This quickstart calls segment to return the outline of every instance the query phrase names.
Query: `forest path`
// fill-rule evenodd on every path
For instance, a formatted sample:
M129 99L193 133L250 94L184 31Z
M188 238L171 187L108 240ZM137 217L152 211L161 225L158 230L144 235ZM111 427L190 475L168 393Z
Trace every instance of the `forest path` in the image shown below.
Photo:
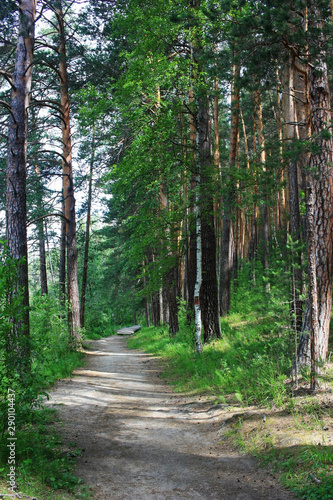
M219 442L216 413L218 409L196 398L177 395L158 377L158 363L154 358L141 352L128 350L125 337L111 337L91 342L85 367L75 371L72 378L60 382L50 395L50 403L57 408L62 423L61 432L65 442L74 442L84 451L77 461L77 475L83 479L84 483L91 486L97 500L160 500L164 499L265 500L290 500L292 496L277 486L269 472L257 469L254 459L239 454Z

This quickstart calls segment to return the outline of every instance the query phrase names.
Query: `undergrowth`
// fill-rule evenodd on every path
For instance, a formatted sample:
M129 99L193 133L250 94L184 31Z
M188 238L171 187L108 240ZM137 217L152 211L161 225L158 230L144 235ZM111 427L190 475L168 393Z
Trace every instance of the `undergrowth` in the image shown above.
M180 309L180 332L173 336L169 336L167 327L157 327L143 328L129 342L129 347L141 349L158 356L165 360L162 376L167 378L177 391L191 391L199 394L210 394L222 401L229 395L243 404L270 404L281 405L286 401L289 392L285 382L291 368L291 351L292 341L289 329L286 329L288 309L281 299L282 292L279 286L272 287L269 294L264 292L264 287L252 285L247 275L251 270L245 269L245 276L234 282L232 310L228 317L221 320L222 338L205 345L202 354L197 355L194 348L194 326L186 324L186 312Z
M44 406L44 401L48 398L47 391L57 380L70 376L72 370L82 364L83 354L69 348L66 312L55 296L41 296L37 294L32 297L30 317L30 338L31 370L21 375L12 370L8 369L5 343L8 321L13 312L0 297L0 303L2 315L0 319L0 441L0 484L5 495L14 494L9 481L10 466L15 468L15 490L43 499L72 498L70 492L78 492L76 498L88 498L74 472L75 457L81 452L73 446L65 451L55 426L55 412ZM15 443L13 461L9 461L10 455L9 443ZM9 426L9 410L11 406L11 413L11 426ZM7 266L8 274L13 273Z
M287 281L283 269L265 278L258 278L248 264L234 282L232 308L229 316L221 320L222 338L205 345L202 354L196 354L194 343L194 326L186 324L186 313L182 309L180 316L180 332L173 336L169 335L167 326L144 328L133 336L128 343L129 347L143 350L161 358L162 375L177 391L211 396L217 401L247 405L257 405L270 411L291 412L294 418L293 425L300 421L302 411L309 415L316 414L314 408L316 403L301 406L302 410L297 409L289 380L294 353L295 339L288 326L289 320L289 305L285 298L289 296L285 285ZM240 430L234 429L234 442L240 444L245 451L256 455L265 465L269 465L279 472L284 483L299 498L306 500L327 500L333 498L333 462L331 445L306 444L301 446L275 447L273 436L270 432L257 433L257 441L254 448L250 437L241 435ZM308 373L303 373L303 379L307 382ZM310 436L312 431L311 426L308 431ZM315 425L313 418L310 425ZM270 287L265 286L269 280ZM326 411L332 411L331 407Z
M301 446L281 449L272 447L269 451L262 452L261 456L261 460L264 465L268 465L278 472L282 473L281 478L282 483L294 492L297 496L303 500L328 500L332 499L333 485L333 477L332 473L333 459L333 446L328 446L305 445Z

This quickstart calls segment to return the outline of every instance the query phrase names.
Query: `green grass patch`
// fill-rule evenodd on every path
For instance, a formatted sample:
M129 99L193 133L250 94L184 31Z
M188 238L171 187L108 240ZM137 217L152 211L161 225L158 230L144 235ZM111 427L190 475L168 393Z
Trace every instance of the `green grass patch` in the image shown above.
M66 310L61 305L55 297L35 295L31 302L31 373L25 375L24 379L10 373L6 368L6 353L0 342L0 423L0 480L6 494L11 493L6 486L9 470L8 427L8 390L15 395L14 403L15 409L15 477L19 491L29 495L44 499L69 498L75 494L75 498L88 498L88 494L80 485L80 480L75 477L75 459L79 452L75 447L64 448L55 425L56 416L54 411L43 407L43 401L47 396L47 391L56 381L70 376L73 370L83 363L83 353L75 351L69 348Z
M296 494L298 498L305 500L327 500L332 499L333 485L333 446L304 445L287 448L272 448L267 451L261 452L260 457L261 462L265 465L270 465L273 469L281 474L281 480L284 485Z
M86 499L90 498L90 494L81 484L81 480L75 476L75 459L81 454L81 450L76 448L74 443L63 443L55 425L57 418L55 410L41 407L29 413L29 417L25 416L25 422L15 429L15 479L18 491L44 499L69 498L79 498ZM8 481L9 468L8 459L8 432L5 430L0 441L0 476L2 480L3 492L7 493L10 488ZM7 485L7 491L4 490Z
M163 360L163 370L162 374L177 391L189 391L199 394L209 394L222 401L228 396L244 404L282 405L289 398L289 389L285 382L290 373L294 344L293 335L288 328L289 318L288 303L284 300L287 293L284 272L282 264L271 281L269 293L261 271L253 269L250 264L245 264L233 284L231 315L221 321L222 338L204 346L202 355L197 355L194 348L194 326L187 326L185 310L180 309L180 333L169 337L167 327L153 328L144 328L128 341L130 347L141 349L158 356Z
M81 452L74 449L63 451L61 439L54 429L55 415L55 411L49 409L41 408L37 411L31 412L29 419L15 431L16 440L15 445L16 477L19 488L22 484L29 483L32 478L38 483L43 484L54 489L62 488L67 490L71 490L79 484L80 480L75 477L73 471L73 459ZM8 464L6 464L8 456L7 439L9 437L6 431L0 445L0 449L1 463L7 465L2 467L2 472L8 473Z
M241 422L235 425L231 432L235 441L246 451L257 457L264 466L269 466L278 473L283 484L295 494L297 498L304 500L327 500L332 498L333 484L333 446L330 442L330 428L332 420L332 407L323 401L319 401L314 397L303 397L298 399L292 410L284 409L279 417L267 416L267 423L256 434L250 433L251 439L244 435ZM283 430L286 436L290 436L291 442L282 446L277 431ZM291 408L292 404L286 406Z
M232 396L237 400L246 404L260 403L281 405L287 398L287 389L285 381L290 365L290 361L288 353L288 340L274 329L270 318L255 319L245 322L240 315L235 314L222 321L222 338L204 346L202 355L198 355L194 349L194 335L193 328L183 326L177 335L170 337L166 327L155 328L153 327L140 329L128 342L129 347L144 350L161 358L163 367L162 376L166 378L167 382L173 385L176 391L211 395L222 401L227 396Z

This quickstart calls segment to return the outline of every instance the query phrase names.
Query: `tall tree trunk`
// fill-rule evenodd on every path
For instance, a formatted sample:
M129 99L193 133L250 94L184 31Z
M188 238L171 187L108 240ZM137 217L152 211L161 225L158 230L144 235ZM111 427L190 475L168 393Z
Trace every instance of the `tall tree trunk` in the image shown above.
M212 187L214 176L212 156L211 155L208 104L207 96L202 90L198 97L198 113L197 117L198 131L198 166L200 173L200 196L199 200L200 206L201 232L202 262L202 281L200 289L200 302L202 314L202 319L204 331L204 343L221 336L221 331L219 315L218 288L216 260L216 241L214 211L214 200L212 192Z
M9 118L7 164L6 175L6 235L10 255L19 262L18 275L15 288L11 291L9 300L14 301L21 292L22 294L22 315L20 319L12 318L11 330L8 334L6 346L7 352L10 357L8 366L22 376L30 367L29 328L29 305L27 237L26 226L26 170L28 110L29 106L32 75L32 68L35 32L35 24L36 4L35 0L21 0L20 5L19 26L11 100L11 114Z
M196 165L197 178L200 177L199 196L201 231L201 252L202 278L199 296L204 332L204 343L212 339L221 337L221 331L219 315L217 270L216 265L216 244L213 189L215 184L214 161L211 150L209 111L206 83L203 68L203 44L197 31L193 45L192 57L196 67L194 78L195 83L197 112L195 116L197 148ZM201 0L189 0L190 7L194 9L194 16L200 10Z
M64 217L61 217L60 238L60 251L59 274L59 293L60 303L64 305L66 297L66 221ZM62 212L65 217L65 211L63 195L62 193Z
M281 92L280 85L280 77L279 70L277 67L276 72L277 90L276 94L277 100L277 108L276 119L277 123L280 146L279 150L281 166L281 175L280 179L283 184L285 180L285 169L283 155L283 138L282 115L282 101L280 93ZM286 189L284 185L278 193L278 208L279 216L278 214L279 222L278 229L283 230L286 225Z
M37 229L39 249L40 274L41 292L42 295L48 294L47 271L46 260L45 241L44 226L44 222L43 217L37 221ZM43 215L43 204L42 195L43 197L42 183L40 177L40 173L38 165L35 165L35 172L37 181L37 185L36 202L39 216Z
M152 316L153 324L156 328L156 326L160 326L161 320L161 313L159 296L159 292L154 292L151 297L152 307Z
M199 192L197 188L196 195L196 249L197 253L196 258L196 281L194 291L194 308L195 330L195 338L196 350L199 355L203 351L202 342L202 325L201 312L200 295L200 291L202 283L202 260L201 227L200 209L199 198ZM199 185L200 180L199 171L197 173L197 181Z
M49 244L49 240L47 226L47 222L45 225L45 237L47 249L48 258L49 262L49 266L51 279L52 285L54 285L54 274L52 261L52 257Z
M229 313L231 300L231 282L233 262L232 251L232 223L231 218L234 193L234 186L230 185L224 201L224 208L221 251L221 259L220 263L221 267L220 276L220 313L222 317ZM233 64L233 77L231 93L231 117L230 136L229 169L230 170L235 169L239 127L239 115L240 97L238 80L240 73L240 69L239 64Z
M315 3L311 3L309 7L309 25L318 30L318 46L319 50L315 57L310 57L311 64L308 69L311 127L311 135L316 148L312 149L309 158L309 170L308 181L309 201L308 201L310 220L308 215L308 234L314 233L314 243L309 236L308 248L309 262L309 294L311 313L311 328L310 333L312 349L316 349L310 358L325 360L327 356L332 303L332 295L333 217L333 142L331 132L331 122L332 118L327 66L325 49L326 45L324 37L320 11ZM311 290L310 284L316 282L317 290ZM313 262L313 252L315 252L315 270ZM315 272L316 276L312 276L311 269ZM313 215L311 211L311 205L313 205Z
M150 307L149 302L145 291L145 298L144 296L145 306L145 314L147 327L150 327ZM142 266L144 271L143 274L143 285L144 291L146 290L146 286L147 284L145 266L146 268L146 263L147 262L143 261Z
M66 239L67 261L67 277L69 312L68 316L69 322L69 338L70 342L73 346L81 344L80 327L79 296L78 280L77 257L76 226L75 205L72 162L71 127L70 126L70 111L68 85L66 43L64 22L64 18L61 0L57 0L56 5L56 12L58 24L59 45L58 49L60 57L59 67L62 123L63 163L63 191L66 222Z
M39 220L38 223L38 229L39 251L40 271L41 293L43 295L47 295L48 293L47 271L46 260L45 242L44 225L44 220Z
M188 297L189 295L188 304L188 308L187 318L189 322L193 321L195 312L194 305L194 293L197 275L197 245L196 224L195 220L196 192L197 186L195 169L196 167L196 136L195 113L194 96L193 89L190 89L189 95L190 113L190 135L191 157L192 170L190 183L189 200L189 221L188 225L189 237L188 262Z
M167 283L167 297L168 311L169 333L171 335L173 335L179 331L178 313L177 292L178 270L178 266L176 265L168 272Z
M254 201L253 206L251 217L251 229L249 249L249 260L254 261L256 254L258 240L257 235L257 216L258 210L256 201ZM256 199L258 195L257 172L257 146L256 137L257 133L256 118L256 114L255 107L256 109L255 99L253 99L254 104L253 115L253 147L254 169L254 176L255 180L254 187L254 193ZM253 276L255 279L255 266L253 266Z
M81 293L80 316L80 327L84 328L85 309L86 293L87 284L88 266L89 255L90 235L91 212L92 198L92 192L93 172L95 153L95 125L93 125L92 137L91 154L89 176L88 196L87 203L87 212L86 225L85 242L84 259L82 279Z
M149 303L147 297L145 297L145 314L147 327L150 327L150 310Z
M269 227L268 211L267 202L267 193L262 193L264 201L261 206L262 228L262 264L265 271L267 271L269 266L268 257ZM258 88L255 93L257 117L258 143L259 143L261 167L264 172L266 172L266 150L264 133L263 128L263 117L261 99L260 91ZM269 282L265 287L266 291L270 290L269 289Z
M285 84L283 104L284 130L284 137L288 142L290 151L293 147L293 142L296 136L295 121L296 123L296 115L295 102L293 94L294 86L294 70L291 66L291 57L289 63L285 69L286 76L284 79ZM290 214L290 234L293 242L299 241L301 234L301 226L299 204L299 194L298 171L296 160L291 154L288 163L289 206ZM302 326L302 303L300 299L300 294L302 281L301 260L301 256L292 249L292 255L291 272L293 277L292 284L292 301L290 310L293 330L300 333Z

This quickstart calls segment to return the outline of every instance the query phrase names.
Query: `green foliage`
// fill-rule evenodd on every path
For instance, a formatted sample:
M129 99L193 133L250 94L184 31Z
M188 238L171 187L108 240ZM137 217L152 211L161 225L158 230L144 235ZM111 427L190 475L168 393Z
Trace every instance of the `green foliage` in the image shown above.
M284 327L288 322L288 309L283 302L283 292L277 279L275 285L271 284L271 294L266 294L263 280L258 278L256 285L249 280L249 267L245 267L240 273L237 282L234 287L232 311L228 318L222 320L222 339L204 346L203 352L199 357L194 350L194 342L193 327L187 326L183 318L179 334L169 338L166 328L144 328L129 341L129 347L140 348L166 359L163 372L168 381L172 383L176 390L210 394L221 400L228 396L247 404L281 405L288 397L288 390L285 381L289 374L291 364L289 331Z
M7 298L15 282L18 263L11 259L4 247L1 255L0 279L0 418L2 425L0 431L1 435L0 446L0 477L6 479L9 471L8 456L8 410L9 394L15 393L14 405L15 409L16 478L20 487L34 480L49 487L72 490L79 482L73 471L73 454L63 453L60 448L60 442L53 428L49 425L53 418L53 413L43 408L43 398L47 397L45 389L58 379L69 376L73 369L82 363L82 354L69 349L66 312L55 296L42 296L35 294L31 300L30 323L30 340L31 372L27 372L24 378L10 368L11 359L6 350L7 338L10 333L10 317L19 318L21 308L20 295L9 303Z
M15 450L16 470L16 477L20 488L25 484L32 481L54 489L74 490L81 481L74 474L74 459L80 454L80 450L70 449L65 450L59 436L55 431L54 427L55 419L55 411L48 409L41 409L30 414L30 418L25 421L24 426L16 430L15 436L17 437ZM5 432L3 438L0 442L0 454L1 474L5 479L8 472L7 456L8 458L7 439L7 432Z
M89 267L86 296L87 304L85 316L85 337L90 338L97 338L114 334L119 325L133 324L134 312L142 310L142 297L140 297L140 288L136 269L131 266L124 255L124 249L123 234L111 226L98 230L94 230L90 240ZM79 247L83 244L83 232L77 234Z
M73 350L69 349L68 340L68 328L66 310L54 296L36 294L33 296L31 306L31 343L32 371L35 383L42 387L48 386L52 384L58 379L69 377L74 367L79 365L82 360L82 354Z
M263 464L269 464L273 469L282 473L281 479L285 485L295 493L298 498L305 500L328 500L332 498L333 484L333 477L331 472L333 463L333 451L332 446L303 445L305 446L278 449L276 448L271 448L267 451L262 453L261 458Z

